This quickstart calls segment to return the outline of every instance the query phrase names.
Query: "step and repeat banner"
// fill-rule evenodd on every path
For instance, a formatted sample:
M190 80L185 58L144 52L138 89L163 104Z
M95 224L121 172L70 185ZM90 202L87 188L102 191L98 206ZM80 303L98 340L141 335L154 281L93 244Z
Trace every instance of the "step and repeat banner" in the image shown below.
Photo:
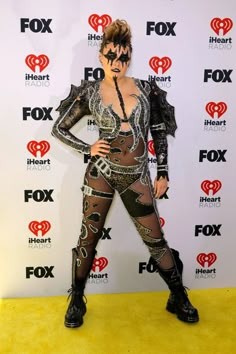
M2 1L1 22L1 108L1 182L0 297L18 297L60 295L65 294L71 282L71 249L77 244L82 216L82 187L84 173L89 159L65 146L51 136L52 127L59 114L55 110L59 104L69 93L71 84L80 85L81 80L94 80L103 78L103 72L98 59L99 46L104 27L117 18L127 20L131 27L133 36L133 54L128 76L154 81L167 92L168 101L175 106L178 128L175 138L169 137L169 159L170 179L168 191L157 203L163 230L170 247L178 249L184 264L184 284L190 288L234 287L236 283L235 274L235 258L236 238L234 233L235 187L235 130L235 59L236 55L235 20L236 6L234 0L221 2L212 0L205 2L181 0L130 1L100 0L86 1L44 0L37 3L27 0L17 1ZM87 286L87 293L116 293L168 289L157 273L147 265L149 255L120 200L116 194L107 219ZM95 142L99 134L92 116L86 116L72 130L74 134L89 143ZM148 162L153 180L156 174L157 164L152 141L150 136L148 145L149 153Z

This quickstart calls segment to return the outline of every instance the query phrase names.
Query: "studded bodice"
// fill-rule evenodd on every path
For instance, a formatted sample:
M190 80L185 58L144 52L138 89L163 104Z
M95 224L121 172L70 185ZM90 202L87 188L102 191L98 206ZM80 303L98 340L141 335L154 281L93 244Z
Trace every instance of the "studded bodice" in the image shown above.
M159 175L168 175L167 158L167 134L175 135L176 125L174 114L174 108L166 100L166 92L157 87L156 83L151 83L138 79L134 79L140 94L133 94L137 100L136 105L128 118L130 130L127 136L132 136L128 149L129 153L132 154L137 163L142 163L147 157L147 146L148 132L150 128L153 139L153 145L157 158ZM71 85L71 90L68 97L62 101L57 109L61 114L55 123L52 130L52 134L60 140L80 152L86 154L90 154L90 145L73 135L70 130L80 119L86 115L92 115L99 130L99 138L109 141L111 143L121 134L122 136L121 127L122 119L113 109L112 104L107 106L103 103L100 91L100 85L101 81L83 81L80 87ZM111 156L107 157L111 160ZM135 150L137 153L135 157Z

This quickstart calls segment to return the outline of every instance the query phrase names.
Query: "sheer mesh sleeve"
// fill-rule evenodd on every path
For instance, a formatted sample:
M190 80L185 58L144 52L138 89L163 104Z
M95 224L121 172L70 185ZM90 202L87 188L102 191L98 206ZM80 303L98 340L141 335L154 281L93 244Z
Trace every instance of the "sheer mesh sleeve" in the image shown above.
M59 112L59 116L52 128L52 135L61 141L74 149L79 152L85 154L90 154L90 145L84 142L71 133L70 130L83 116L91 114L88 104L88 92L89 82L83 82L82 86L76 87L78 86L71 85L71 89L68 97L61 101L59 107L55 110Z
M169 134L175 137L175 132L177 128L174 111L174 107L169 104L166 99L167 93L159 88L155 82L150 82L151 90L149 97L150 97L150 129L154 144L154 149L156 154L157 160L157 180L161 177L166 177L169 181L168 170L168 146L167 135Z

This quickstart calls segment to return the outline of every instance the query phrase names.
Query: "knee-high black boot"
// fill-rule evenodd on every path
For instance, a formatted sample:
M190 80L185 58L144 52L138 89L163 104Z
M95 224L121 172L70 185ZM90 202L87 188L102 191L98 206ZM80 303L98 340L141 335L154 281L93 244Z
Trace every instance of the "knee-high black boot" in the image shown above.
M64 323L66 327L73 328L80 327L83 323L83 317L86 312L86 299L84 295L84 291L88 275L91 269L91 266L85 278L78 279L76 274L77 266L78 252L76 248L72 248L72 284L71 289L68 290L69 294L69 297L71 297L67 310Z
M197 309L193 307L188 297L186 289L183 285L182 280L183 264L179 257L179 252L175 250L171 249L176 265L172 268L167 270L163 270L157 263L156 266L162 279L166 282L171 292L166 307L167 310L172 313L175 313L179 319L185 322L191 323L199 321L199 317ZM150 260L151 264L156 263L154 259L151 256Z
M182 280L183 268L183 263L180 258L179 256L179 252L176 250L171 248L172 253L174 258L177 269L181 277L181 281ZM171 291L166 305L167 312L168 311L172 313L175 313L175 294L172 292Z

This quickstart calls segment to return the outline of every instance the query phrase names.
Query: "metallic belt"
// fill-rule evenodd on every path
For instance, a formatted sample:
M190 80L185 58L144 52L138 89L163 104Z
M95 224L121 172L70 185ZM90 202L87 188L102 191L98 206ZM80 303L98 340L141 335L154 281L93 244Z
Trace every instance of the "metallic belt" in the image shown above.
M98 170L108 177L112 176L111 175L111 172L121 173L128 174L141 173L146 163L146 161L143 161L140 165L132 166L123 166L117 165L113 163L108 160L106 160L102 157L97 157L95 156L92 158L96 160L96 162L93 161Z

